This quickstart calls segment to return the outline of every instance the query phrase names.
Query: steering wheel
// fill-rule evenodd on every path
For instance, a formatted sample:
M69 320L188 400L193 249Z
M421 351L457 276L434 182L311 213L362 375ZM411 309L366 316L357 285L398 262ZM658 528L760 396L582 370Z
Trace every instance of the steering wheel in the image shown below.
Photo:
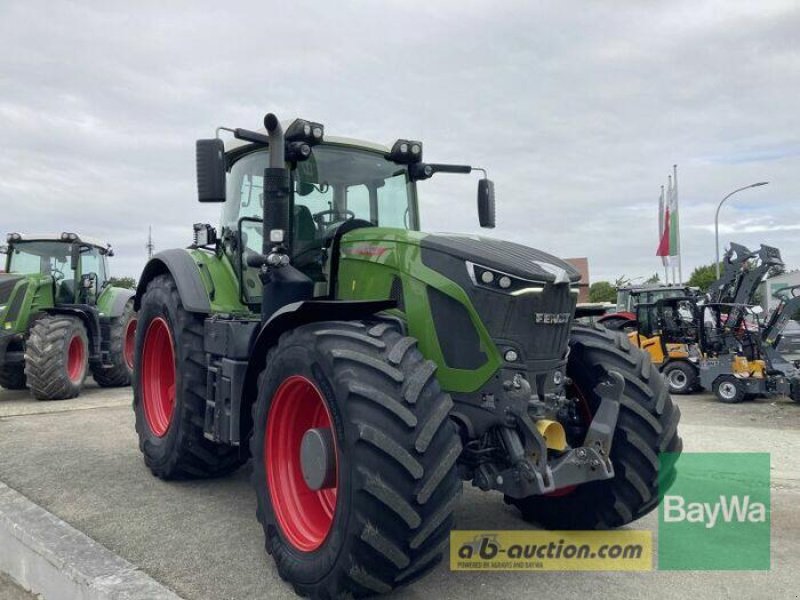
M352 210L346 209L342 211L332 209L328 209L313 214L312 217L319 229L323 229L336 221L332 218L335 216L339 216L343 214L346 216L346 220L351 220L357 217L356 215ZM331 218L326 221L325 217L330 215Z
M65 274L59 269L55 267L51 267L50 269L51 273L54 278L55 281L61 280L65 279Z

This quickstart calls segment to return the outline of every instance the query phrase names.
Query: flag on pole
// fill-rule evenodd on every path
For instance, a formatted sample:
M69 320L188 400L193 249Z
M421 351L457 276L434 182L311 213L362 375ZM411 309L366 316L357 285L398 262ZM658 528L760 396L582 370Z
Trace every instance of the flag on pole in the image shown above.
M682 271L681 250L679 224L678 197L677 165L673 165L673 187L671 213L670 236L670 247L672 256L677 256L678 276L679 283L682 283Z
M674 176L670 176L670 182L668 195L669 215L670 222L669 227L669 253L670 257L676 257L680 254L679 231L678 197L677 178L677 174L675 171Z
M665 266L669 264L670 250L670 205L664 191L664 186L662 186L659 201L659 244L657 250L656 255L662 258L662 262Z

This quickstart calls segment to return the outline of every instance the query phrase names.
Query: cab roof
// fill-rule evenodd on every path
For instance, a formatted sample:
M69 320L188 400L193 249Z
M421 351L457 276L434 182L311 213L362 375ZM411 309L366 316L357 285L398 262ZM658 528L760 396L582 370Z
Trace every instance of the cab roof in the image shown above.
M67 240L62 239L62 233L18 233L20 239L8 241L12 244L20 241L24 242L37 241L51 241L68 243ZM83 244L96 247L103 251L109 250L111 245L97 238L77 234L77 240Z
M385 154L390 152L390 148L382 144L369 141L350 138L325 135L321 144L324 145L328 144L355 147L378 152ZM224 140L225 153L235 150L254 144L248 141L231 137ZM285 130L293 122L291 121L280 123ZM256 132L266 135L267 133L265 128L258 128Z

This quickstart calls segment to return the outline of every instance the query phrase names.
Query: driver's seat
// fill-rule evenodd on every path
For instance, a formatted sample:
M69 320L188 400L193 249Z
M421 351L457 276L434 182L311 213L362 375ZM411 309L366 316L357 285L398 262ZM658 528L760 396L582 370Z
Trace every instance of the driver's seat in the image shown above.
M75 281L71 279L65 279L58 283L57 288L57 304L71 304L75 303Z
M306 205L295 205L293 218L292 252L294 256L293 262L296 268L302 271L314 281L323 281L321 265L319 259L321 251L324 245L324 239L317 237L317 228L310 210Z

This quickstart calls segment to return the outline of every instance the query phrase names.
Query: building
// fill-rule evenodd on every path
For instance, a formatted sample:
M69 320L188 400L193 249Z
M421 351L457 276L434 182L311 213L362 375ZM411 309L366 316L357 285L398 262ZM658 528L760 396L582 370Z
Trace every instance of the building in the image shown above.
M590 301L589 296L589 271L588 258L584 257L580 257L578 258L568 258L564 259L581 273L581 278L577 285L579 292L578 299L578 303L587 303Z
M759 290L761 300L761 304L768 313L778 305L779 301L772 294L783 288L800 285L800 270L795 270L767 279L760 285Z

